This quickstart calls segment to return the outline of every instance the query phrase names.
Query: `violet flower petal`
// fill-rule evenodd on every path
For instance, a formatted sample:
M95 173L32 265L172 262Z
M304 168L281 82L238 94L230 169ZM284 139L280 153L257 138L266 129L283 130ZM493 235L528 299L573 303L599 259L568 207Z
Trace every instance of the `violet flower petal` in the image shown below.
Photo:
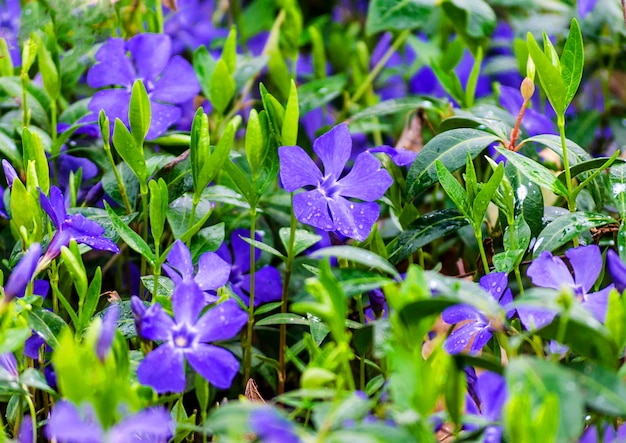
M558 290L564 285L574 287L575 283L567 267L560 257L554 257L549 251L543 251L538 258L534 260L528 268L527 273L533 284L537 286L551 288Z
M383 196L386 191L392 184L393 180L388 172L381 168L381 163L375 156L367 152L358 155L350 172L336 183L340 186L340 194L345 197L352 197L367 201L373 201Z
M184 279L193 279L194 268L190 251L182 241L176 240L172 246L167 256L167 263L178 271Z
M96 117L102 109L111 122L111 128L113 129L115 120L119 118L125 126L129 127L128 116L131 93L124 89L107 89L105 90L97 91L88 104L88 109L94 113Z
M271 266L266 266L256 271L255 276L255 306L264 303L280 300L282 293L282 281L280 273L277 269ZM240 286L246 293L250 294L250 278L249 274L246 274ZM247 299L245 304L249 304L249 299Z
M170 414L167 410L161 407L155 407L143 410L131 416L125 418L114 426L107 434L107 441L119 443L127 443L139 441L167 441L172 437L175 427L175 423Z
M444 342L443 347L445 351L452 355L460 353L467 348L473 337L481 331L485 329L486 324L479 322L471 322L455 330ZM491 333L489 333L489 338L491 337Z
M313 148L314 151L322 161L324 168L324 177L334 176L337 180L343 171L343 169L351 154L352 141L346 124L340 124L318 138L314 141Z
M508 391L506 381L503 376L492 372L484 372L478 379L476 383L476 390L481 402L481 409L483 417L491 421L498 421L501 417L503 408L508 396Z
M68 442L95 443L99 443L103 441L103 431L101 426L90 413L82 417L77 408L72 404L65 400L60 400L55 404L53 408L45 429L45 434L48 439L56 438L57 441Z
M237 335L241 329L247 322L247 314L239 306L235 300L228 300L207 311L196 323L196 328L199 332L198 339L201 342L208 342L231 339Z
M281 146L278 151L281 166L280 169L280 176L283 186L288 192L292 192L304 186L309 185L317 186L323 179L322 175L318 167L302 148L295 146Z
M250 269L250 244L246 242L243 238L250 238L249 231L248 229L238 228L233 231L231 235L231 246L233 253L233 267L235 267L243 274L248 273ZM261 251L256 247L254 252L255 256L253 260L258 261L261 255ZM261 241L262 239L259 233L255 231L255 241Z
M532 331L540 329L552 322L557 313L546 308L527 305L519 305L516 309L521 322L526 330Z
M111 38L102 45L96 53L95 58L97 62L87 73L87 83L93 88L97 88L114 85L123 85L130 89L136 77L135 70L125 53L125 41L121 38Z
M5 299L10 300L16 297L20 297L24 296L25 291L29 283L33 279L37 264L42 252L41 246L37 243L33 243L25 253L12 271L4 287Z
M146 140L151 140L163 134L166 130L180 119L182 112L180 108L176 106L161 103L151 100L150 102L152 113L152 117L150 127L146 136Z
M116 326L120 312L120 305L117 303L113 304L105 311L102 322L102 327L99 338L96 345L96 353L101 361L105 359L107 354L110 349L114 339L116 330Z
M6 180L7 180L7 184L10 190L12 187L13 181L18 178L18 173L8 160L4 159L2 159L2 165Z
M448 307L442 313L442 317L443 321L449 324L454 324L458 323L462 321L470 320L479 321L485 323L489 323L485 316L481 314L479 310L474 307L470 305L462 304L457 305Z
M612 279L618 292L623 293L626 288L626 265L622 261L617 253L613 250L609 249L607 253L607 269Z
M192 66L186 60L179 56L173 56L165 69L159 79L154 86L151 98L154 100L162 101L167 103L180 104L195 97L201 89Z
M487 343L492 337L492 331L486 326L481 329L474 335L472 344L470 350L470 354L475 354L479 352Z
M198 285L192 280L183 280L175 286L172 296L172 306L175 320L177 324L187 323L189 325L195 324L202 310L205 306L204 295Z
M308 191L294 195L293 200L293 206L295 217L303 223L328 231L336 229L335 223L330 217L327 199L317 190Z
M140 383L151 386L158 394L169 392L183 392L185 388L184 357L184 352L179 348L175 348L171 342L166 342L154 350L149 353L139 365L137 369L137 376Z
M199 257L198 264L198 271L194 279L202 291L213 290L217 289L223 286L228 282L228 278L230 274L231 268L227 263L214 252L206 252Z
M367 238L380 213L380 208L376 203L372 202L357 203L351 202L340 196L335 200L328 198L328 206L332 214L336 230L346 236L362 241Z
M229 388L239 369L239 362L234 355L225 349L215 346L204 344L198 344L193 351L187 353L187 358L191 366L203 377L216 387L221 389L225 389Z
M138 334L142 337L151 340L159 341L168 340L171 336L171 331L175 325L174 321L163 309L157 302L146 309L144 303L136 296L131 297L131 307L136 318L137 330Z
M594 244L591 245L578 247L567 250L565 254L569 261L573 270L575 283L582 288L585 294L592 288L602 269L603 264L602 255L598 246Z
M17 361L15 357L12 352L0 353L0 369L6 371L9 376L18 379L19 375L17 368Z
M143 33L135 36L126 43L126 49L129 50L134 60L137 71L138 77L144 80L147 89L152 89L153 86L148 83L154 83L157 77L163 70L166 66L170 57L171 45L171 40L169 36L164 34Z
M264 407L254 411L250 414L249 422L251 429L263 443L301 443L302 441L295 432L293 423L289 420L280 415L277 411L269 407Z
M590 312L591 312L596 319L601 322L604 323L606 317L608 306L608 301L609 293L614 289L614 285L610 285L605 288L601 290L594 293L589 293L585 295L585 300L580 304L583 306Z

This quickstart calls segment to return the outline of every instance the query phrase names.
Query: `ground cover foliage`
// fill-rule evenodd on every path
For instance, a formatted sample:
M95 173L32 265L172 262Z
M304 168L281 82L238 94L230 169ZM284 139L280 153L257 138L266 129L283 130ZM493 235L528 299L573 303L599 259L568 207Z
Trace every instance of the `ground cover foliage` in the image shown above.
M0 441L107 442L147 441L374 442L482 441L495 442L609 442L626 440L626 393L624 355L626 338L626 166L622 153L626 137L626 7L618 0L375 0L297 1L107 0L90 1L4 0L0 5L0 256Z

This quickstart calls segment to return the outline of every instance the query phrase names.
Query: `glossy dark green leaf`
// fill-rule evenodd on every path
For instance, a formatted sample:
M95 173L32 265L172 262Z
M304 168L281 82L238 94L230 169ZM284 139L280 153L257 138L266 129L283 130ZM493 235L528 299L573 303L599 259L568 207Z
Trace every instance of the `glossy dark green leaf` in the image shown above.
M129 247L142 255L150 264L154 265L155 261L155 257L153 252L140 235L131 229L113 210L105 200L104 205L112 224L117 231L120 237Z
M527 42L529 53L536 67L536 71L538 75L544 90L557 115L563 116L566 108L567 89L560 72L559 68L553 65L551 59L539 47L532 34L528 33L527 38Z
M515 214L523 215L531 230L532 236L536 237L543 228L544 205L542 192L539 186L533 182L511 163L507 163L505 169L505 173L511 184L515 200Z
M146 183L148 176L146 161L144 157L142 147L138 145L134 138L120 119L116 118L113 136L113 145L120 156L136 175L140 183Z
M322 238L321 236L304 229L296 229L295 231L293 256L296 256L308 248L319 242ZM289 243L291 234L291 230L287 227L284 227L279 230L279 236L285 250L289 251Z
M569 106L578 88L582 78L584 63L584 54L582 34L577 19L572 19L568 36L564 46L560 60L561 70L561 74L565 87L566 92L565 97L565 107Z
M33 308L28 315L28 326L40 335L53 350L59 345L58 336L66 325L65 321L60 317L51 311L41 308Z
M449 197L464 216L471 218L471 207L466 190L462 187L458 181L439 160L436 160L436 169L439 182Z
M391 243L389 246L394 248L389 250L389 258L392 263L396 264L407 258L421 248L432 242L469 224L469 220L456 209L446 209L434 211L421 217L412 223L398 236L397 241Z
M476 52L476 44L475 40L480 40L491 36L495 28L496 22L496 15L488 3L483 0L447 0L442 3L442 9L474 53Z
M576 164L570 167L570 172L572 179L583 173L588 172L592 172L597 169L603 166L609 159L608 157L603 157L585 161ZM564 171L558 175L559 180L565 184L566 184L566 176ZM623 163L626 162L622 159L615 159L615 163Z
M310 321L301 316L295 314L289 313L278 313L264 318L260 320L255 323L256 326L265 326L283 324L303 325L308 326Z
M405 113L419 109L430 109L434 107L434 103L428 99L420 96L416 96L414 97L408 97L386 100L369 107L350 117L350 121L355 121L364 119L368 119L385 115Z
M190 248L193 257L197 258L202 254L209 251L215 252L223 242L225 235L225 226L224 221L215 225L200 229L195 236Z
M618 212L622 218L626 218L626 164L619 164L621 165L616 165L610 168L608 179L613 197Z
M613 218L599 213L589 212L575 212L559 216L545 227L538 236L533 249L533 256L536 257L543 251L553 251L576 237L592 228L602 226L617 222Z
M366 31L369 36L381 31L388 31L418 28L427 22L437 3L435 0L373 0L369 5L366 26Z
M369 268L377 269L390 275L397 279L400 278L398 271L386 260L378 255L366 250L352 246L332 246L315 251L311 256L315 258L332 257L345 259L362 265Z
M478 193L474 199L472 209L472 214L474 225L474 227L479 229L486 214L487 208L499 186L504 174L504 167L503 163L500 163L492 175L488 182L483 184L482 189Z
M193 197L191 193L186 193L170 203L167 209L167 219L175 239L180 239L185 232L192 226L203 218L212 211L214 204L206 199L201 199L196 208L193 221L191 219L193 204Z
M437 182L436 161L439 160L450 171L455 171L465 164L468 152L474 158L489 145L497 141L497 137L487 132L473 129L456 129L437 135L424 146L409 170L407 178L407 194L409 198L413 198Z

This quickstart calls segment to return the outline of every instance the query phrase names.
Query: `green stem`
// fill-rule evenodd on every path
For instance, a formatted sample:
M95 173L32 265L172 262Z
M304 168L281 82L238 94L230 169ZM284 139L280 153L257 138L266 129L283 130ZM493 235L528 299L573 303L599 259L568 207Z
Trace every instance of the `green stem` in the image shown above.
M27 402L32 422L32 436L33 442L37 441L36 409L32 400L29 395L25 395L26 402ZM27 391L28 390L27 386L23 385L23 389Z
M485 274L489 274L490 270L488 262L484 248L482 238L482 233L480 230L480 226L475 232L475 236L477 240L480 254L482 261L484 269Z
M127 214L131 214L132 210L130 204L123 181L115 164L111 150L110 143L105 139L104 146L103 146L108 159L112 167L120 193L120 195L123 201Z
M514 266L514 271L517 283L520 296L524 296L524 289L520 271L519 267L519 263Z
M287 259L285 265L285 278L284 276L281 298L281 313L286 315L287 311L288 294L293 265L295 241L295 237L297 224L297 220L293 211L293 192L291 195L291 203L290 234L289 243L287 253ZM287 325L281 323L279 335L279 366L280 370L278 388L278 394L280 395L284 392L286 377L286 369L285 356Z
M381 58L362 83L357 90L354 95L350 98L349 102L354 103L358 102L380 72L384 67L389 59L399 48L411 33L411 30L405 30L399 35L395 41Z
M147 244L148 240L148 227L149 221L148 198L148 187L143 182L140 186L140 190L142 201L143 218L142 237ZM141 266L140 275L146 275L147 264L146 259L142 254L141 261Z
M365 391L365 355L361 355L359 361L359 388L361 391ZM355 298L356 300L360 323L364 325L365 323L364 309L363 305L362 294L358 294Z
M565 125L564 116L559 115L557 119L557 123L559 131L562 150L563 164L566 177L566 183L568 196L567 199L568 208L571 213L576 212L576 198L572 188L572 181L565 135ZM579 244L578 237L574 237L573 243L576 248Z
M252 338L254 322L255 281L255 247L250 244L250 288L248 312L248 320L244 345L244 354L245 358L244 363L244 387L250 378L251 368L252 346ZM250 213L250 239L255 240L256 215L256 206L251 206Z

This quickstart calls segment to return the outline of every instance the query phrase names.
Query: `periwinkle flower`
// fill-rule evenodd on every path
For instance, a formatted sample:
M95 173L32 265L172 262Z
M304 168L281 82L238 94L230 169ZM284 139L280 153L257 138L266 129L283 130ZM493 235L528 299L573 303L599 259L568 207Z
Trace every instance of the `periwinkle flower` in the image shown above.
M0 380L13 379L19 379L19 374L17 368L17 361L15 357L11 352L0 354Z
M505 378L500 375L492 372L484 372L477 379L474 386L474 391L477 398L475 399L468 395L466 398L467 411L471 414L476 415L480 415L485 419L493 423L487 426L484 432L483 442L488 443L501 443L502 427L497 423L501 418L503 408L508 396L508 391ZM469 429L475 429L475 425L465 425ZM478 403L475 403L476 399Z
M449 354L458 354L468 347L471 342L470 353L478 353L487 343L490 340L495 329L488 317L475 307L467 304L459 304L445 309L442 313L442 319L449 324L456 324L462 322L467 322L451 333L444 342L443 347ZM506 273L491 273L480 278L480 286L491 294L501 305L506 306L512 302L512 293L507 287L508 281ZM513 312L509 310L508 315L511 316Z
M165 408L157 407L146 409L126 417L107 430L103 428L90 405L84 404L79 408L65 399L55 403L45 429L45 436L50 440L55 439L60 443L127 443L139 441L168 441L173 434L175 423L170 414Z
M2 160L2 165L4 173L9 189L12 189L12 185L14 180L18 178L18 173L9 161L5 159Z
M228 281L231 271L231 267L218 254L211 252L207 252L201 255L198 261L198 270L196 274L195 272L191 254L186 245L182 241L176 240L167 256L167 264L163 265L163 269L176 285L183 281L189 282L192 281L196 283L202 291L213 291L225 285ZM205 301L208 303L217 301L218 297L213 294L205 294Z
M296 218L300 221L326 231L337 231L346 236L362 241L368 236L374 223L378 218L380 210L375 200L383 196L392 183L392 179L388 172L382 168L379 160L370 153L364 152L358 155L350 172L343 176L344 167L350 156L352 144L347 125L342 124L335 127L315 140L313 146L314 151L324 164L324 174L317 166L304 150L297 146L284 146L279 148L280 168L280 176L285 189L291 193L304 186L307 191L294 195L293 206ZM361 199L362 203L352 201L347 198Z
M90 87L99 88L109 86L121 86L121 88L98 90L89 103L88 109L97 115L102 108L112 122L118 117L128 127L128 112L133 83L138 79L142 79L150 100L152 119L146 138L153 139L164 133L168 127L177 122L183 111L176 105L184 103L199 93L200 87L192 66L180 56L170 57L171 41L168 35L146 33L137 35L126 42L120 38L111 38L102 45L95 55L97 62L88 72L87 80ZM132 60L126 56L127 51L130 53Z
M0 37L5 38L8 48L10 57L13 65L16 66L21 64L21 58L20 47L18 41L18 36L20 24L21 8L20 0L3 0L0 4Z
M577 3L577 10L581 18L582 19L586 19L585 18L588 14L592 12L596 5L597 1L598 0L577 0L576 5Z
M107 308L103 316L101 330L96 345L96 353L100 361L104 361L110 349L114 339L116 330L116 326L120 312L120 305L116 303Z
M178 54L183 53L185 49L196 50L201 44L209 45L214 41L221 39L226 38L228 34L228 29L222 28L216 28L213 24L214 2L210 2L198 0L178 0L177 5L177 10L168 13L164 24L164 33L172 37L172 54Z
M249 238L249 231L245 229L235 229L231 235L231 242L232 256L226 244L222 244L216 253L226 261L232 263L228 280L230 282L232 290L249 306L250 282L250 245L240 237ZM255 273L255 298L254 302L255 306L264 303L280 300L282 292L282 282L280 272L275 268L268 265L256 270ZM261 251L255 248L255 263L260 257ZM261 236L255 232L255 240L261 241Z
M616 289L622 294L626 288L626 265L622 261L617 253L613 250L609 249L607 253L607 269L612 279Z
M42 252L41 247L38 243L34 243L29 247L11 273L4 287L4 301L7 302L16 297L20 297L24 296L26 288L33 278L34 277L38 262Z
M185 359L189 362L192 368L216 387L224 389L229 387L239 368L239 361L227 350L209 343L215 341L231 339L236 335L247 321L247 315L234 300L229 300L214 307L200 317L205 304L204 295L200 288L193 280L185 279L175 285L172 300L174 319L169 316L158 303L146 308L142 301L134 295L131 304L138 323L137 329L141 336L147 339L162 342L162 344L146 356L137 369L137 375L140 382L153 387L158 393L173 392L183 392L185 388Z
M574 275L571 274L567 266L560 257L553 256L551 252L545 251L540 254L538 258L534 260L528 268L527 274L533 284L540 287L545 287L559 290L564 286L571 288L575 296L587 310L589 310L598 321L604 322L606 316L609 292L613 289L613 284L595 293L589 292L600 274L603 264L601 252L596 244L569 249L565 254L571 266Z
M294 424L289 420L281 415L274 409L270 407L264 407L252 412L249 419L250 426L256 437L260 442L267 443L299 443L302 441L294 430Z

